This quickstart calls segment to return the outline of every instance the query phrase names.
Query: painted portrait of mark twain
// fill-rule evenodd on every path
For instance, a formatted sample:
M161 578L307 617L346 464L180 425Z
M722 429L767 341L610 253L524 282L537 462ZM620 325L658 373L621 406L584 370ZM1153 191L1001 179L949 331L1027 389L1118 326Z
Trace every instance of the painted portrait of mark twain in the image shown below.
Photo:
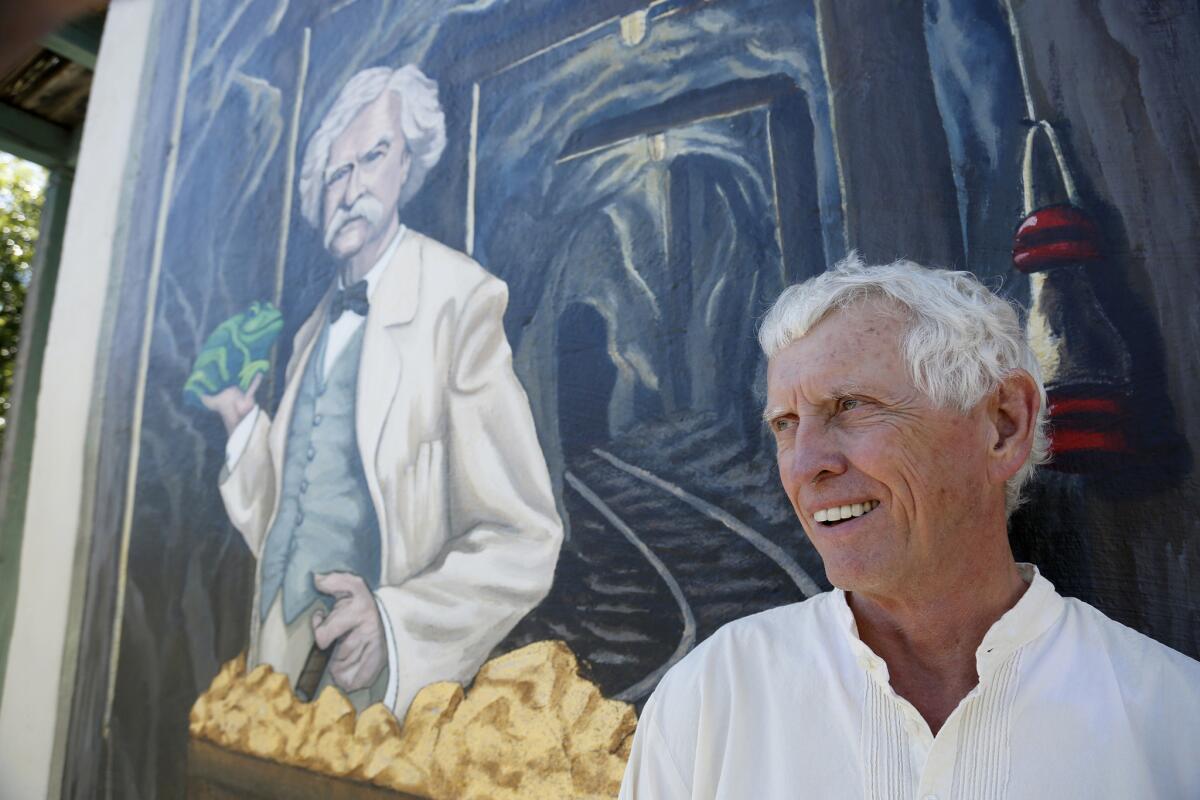
M494 647L549 591L563 534L526 394L512 370L512 354L502 326L508 287L466 255L405 227L403 211L445 149L445 125L435 83L414 66L366 68L347 81L306 146L299 178L301 210L337 264L336 279L296 333L280 403L272 419L256 402L257 379L243 392L237 385L203 398L204 406L220 415L229 437L219 487L229 517L257 558L249 664L267 663L296 683L314 653L323 654L320 685L337 685L359 708L384 701L401 719L419 688L438 680L469 681Z

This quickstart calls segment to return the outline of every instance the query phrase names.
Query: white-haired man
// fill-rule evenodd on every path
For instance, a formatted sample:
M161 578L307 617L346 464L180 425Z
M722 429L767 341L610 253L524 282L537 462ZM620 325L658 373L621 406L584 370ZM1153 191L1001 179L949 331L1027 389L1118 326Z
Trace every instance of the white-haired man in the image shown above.
M764 319L759 340L769 359L765 421L776 439L778 473L796 514L823 560L834 591L732 623L712 636L666 675L643 711L621 793L622 798L1069 798L1200 798L1200 768L1195 745L1200 708L1200 665L1072 600L1062 598L1032 565L1015 563L1007 540L1007 517L1020 501L1021 487L1047 452L1043 386L1014 309L967 273L929 270L907 262L869 268L852 256L829 271L785 291Z
M284 392L273 422L255 403L256 383L245 393L234 387L204 401L220 414L230 434L220 488L229 517L258 559L250 654L252 663L267 663L313 691L322 649L329 652L322 684L335 683L360 707L382 700L402 718L418 689L438 680L469 681L492 649L549 590L563 534L526 396L514 373L503 325L507 286L465 255L404 227L398 212L414 195L445 147L444 121L435 83L412 66L366 69L348 80L306 148L300 178L301 210L340 265L336 281L296 334Z

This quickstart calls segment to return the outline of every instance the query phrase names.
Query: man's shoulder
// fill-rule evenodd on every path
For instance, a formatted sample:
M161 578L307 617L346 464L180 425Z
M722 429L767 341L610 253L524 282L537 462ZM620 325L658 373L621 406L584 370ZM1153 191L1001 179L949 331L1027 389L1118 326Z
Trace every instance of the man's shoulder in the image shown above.
M669 670L656 693L665 695L677 692L691 694L711 683L722 684L735 673L742 682L759 671L775 672L783 660L794 668L803 670L807 660L827 657L828 651L817 645L835 631L837 595L827 591L803 601L774 608L732 621L720 628Z
M818 634L816 629L836 624L836 608L839 601L837 592L823 592L801 601L769 609L731 621L720 628L696 650L705 647L735 649L748 645L779 646L798 642L805 637Z
M1143 684L1148 689L1157 688L1147 683L1154 675L1157 679L1192 687L1192 693L1200 703L1200 662L1110 617L1092 605L1074 598L1065 598L1064 625L1073 634L1072 639L1082 642L1087 649L1100 649L1111 664L1118 679L1129 679L1132 684Z
M430 237L410 229L407 235L411 238L412 244L418 253L424 268L424 279L450 293L463 294L481 286L504 286L504 282L489 272L469 255Z

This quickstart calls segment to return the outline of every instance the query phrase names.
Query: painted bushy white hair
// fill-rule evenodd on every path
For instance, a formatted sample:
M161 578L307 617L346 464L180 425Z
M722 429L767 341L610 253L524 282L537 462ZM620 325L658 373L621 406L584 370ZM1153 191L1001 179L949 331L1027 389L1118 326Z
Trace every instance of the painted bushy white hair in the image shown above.
M309 141L303 158L299 183L302 214L309 223L319 230L321 226L321 209L324 180L331 145L346 129L357 114L387 91L393 91L400 99L399 125L412 161L399 201L401 206L414 196L442 154L446 144L444 115L438 99L436 82L427 77L418 67L410 64L395 70L385 67L368 68L355 74L344 86L318 128Z
M759 342L768 359L804 335L830 313L869 299L881 298L897 304L908 316L908 327L901 349L914 383L935 405L967 413L1015 369L1023 369L1035 379L1041 399L1033 446L1027 461L1006 485L1006 507L1009 515L1022 503L1021 491L1038 465L1048 461L1047 398L1038 363L1023 334L1016 308L983 285L975 276L967 272L929 269L907 260L886 265L868 266L853 252L828 271L785 290L766 315L759 330Z

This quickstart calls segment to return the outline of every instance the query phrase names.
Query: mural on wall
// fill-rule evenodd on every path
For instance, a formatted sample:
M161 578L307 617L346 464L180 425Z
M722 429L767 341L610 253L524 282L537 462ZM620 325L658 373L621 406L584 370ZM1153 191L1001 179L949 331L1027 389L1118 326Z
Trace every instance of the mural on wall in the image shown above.
M821 566L776 482L772 444L760 422L765 367L754 340L757 321L778 292L857 248L872 262L902 257L974 270L1032 309L1028 328L1051 377L1058 460L1014 522L1013 546L1069 591L1193 654L1199 603L1182 589L1158 613L1151 593L1193 574L1195 532L1176 521L1167 544L1117 542L1116 523L1186 483L1191 455L1170 397L1184 397L1152 313L1128 287L1145 281L1114 203L1088 174L1095 157L1066 118L1041 47L1057 12L1040 4L963 0L877 6L864 0L479 1L192 0L157 17L152 77L141 90L142 152L126 203L134 225L124 246L103 390L96 508L80 647L81 670L74 686L64 792L70 796L169 797L215 787L377 785L425 797L614 796L638 711L665 671L724 623L828 589ZM864 65L865 52L888 52L887 65ZM1098 512L1097 494L1125 504ZM1109 12L1073 11L1093 23Z
M266 664L283 673L306 701L330 681L354 698L358 708L380 701L402 717L419 688L444 679L468 683L493 647L547 593L563 534L525 393L516 379L502 323L507 289L470 258L403 226L400 213L445 149L444 121L433 83L412 64L394 71L382 66L358 72L340 91L306 148L299 179L301 209L337 265L337 280L299 328L273 425L254 399L262 377L241 370L236 381L199 394L202 405L219 415L229 436L219 487L228 515L256 558L255 598L250 629L250 665Z

